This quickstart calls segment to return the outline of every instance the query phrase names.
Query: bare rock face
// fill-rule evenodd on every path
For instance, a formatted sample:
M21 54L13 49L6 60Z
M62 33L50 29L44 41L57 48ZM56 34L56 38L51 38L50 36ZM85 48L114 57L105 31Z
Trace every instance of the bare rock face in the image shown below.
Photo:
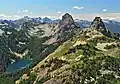
M66 40L72 36L76 34L76 31L77 33L80 29L80 27L81 26L77 25L78 24L74 22L73 18L70 14L66 13L66 14L62 16L62 19L59 24L59 30L57 34L57 39L61 41L62 40Z
M62 21L60 23L61 25L74 24L74 21L71 15L67 13L66 14L62 16Z
M104 23L100 17L95 17L95 18L91 24L90 28L94 28L99 31L102 32L106 32L107 30Z
M59 24L60 27L63 28L67 29L68 27L68 29L75 28L75 27L78 28L79 27L80 29L80 26L76 23L75 22L73 18L70 14L67 13L63 15L62 18L62 19Z
M120 33L114 33L115 36L119 39L120 39Z
M91 22L90 28L94 29L102 33L107 36L112 38L113 36L114 38L114 35L110 30L106 28L104 23L100 17L95 17L95 18L92 23Z

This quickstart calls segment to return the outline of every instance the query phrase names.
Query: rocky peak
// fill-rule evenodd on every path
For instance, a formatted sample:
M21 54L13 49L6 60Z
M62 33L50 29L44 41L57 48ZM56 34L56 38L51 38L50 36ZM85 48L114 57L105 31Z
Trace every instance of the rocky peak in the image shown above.
M104 23L100 17L95 17L95 18L91 24L90 27L91 28L96 30L107 36L113 38L111 37L115 37L115 36L110 30L106 28Z
M66 30L67 28L67 30L75 28L80 28L80 26L75 22L73 18L70 14L67 13L63 15L62 18L62 19L59 24L60 28L65 29Z
M102 19L99 17L95 17L94 21L102 22Z
M62 18L61 24L64 25L69 24L73 24L74 22L74 21L71 15L67 13L63 15Z
M95 18L92 23L91 22L90 28L94 29L104 34L105 36L107 34L108 36L108 31L109 33L108 28L107 30L104 23L100 17L95 17Z
M76 34L76 32L79 32L80 28L79 24L78 26L77 23L74 22L73 17L69 14L67 13L63 15L62 18L62 19L59 24L59 30L57 34L57 36L58 34L57 39L62 40L66 40Z
M115 36L119 39L120 39L120 33L114 33Z
M100 31L106 31L105 25L101 18L99 17L95 17L95 18L91 24L90 28L94 28Z

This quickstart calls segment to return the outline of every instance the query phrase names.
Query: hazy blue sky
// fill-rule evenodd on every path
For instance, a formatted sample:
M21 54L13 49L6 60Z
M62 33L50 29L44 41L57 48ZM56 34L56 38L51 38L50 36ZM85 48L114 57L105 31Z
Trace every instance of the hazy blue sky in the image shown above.
M8 18L19 18L25 15L34 16L40 16L44 17L42 16L55 17L53 18L61 16L63 13L68 12L76 16L83 14L83 15L86 14L86 16L90 14L107 14L120 13L120 0L1 0L0 9L0 17L3 18L1 17Z

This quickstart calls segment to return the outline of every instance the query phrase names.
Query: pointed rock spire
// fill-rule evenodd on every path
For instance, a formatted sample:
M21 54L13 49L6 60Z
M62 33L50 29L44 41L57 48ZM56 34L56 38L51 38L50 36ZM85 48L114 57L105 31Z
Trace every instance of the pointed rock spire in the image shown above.
M80 28L79 24L78 26L77 23L74 22L73 17L69 14L67 13L63 15L62 18L62 19L59 24L59 30L57 34L57 36L58 34L57 39L62 40L66 40L70 38L71 37L77 33L75 32L79 32Z
M90 28L93 28L97 29L97 30L102 32L107 31L104 23L100 17L95 17L95 18L91 24Z
M62 16L62 20L61 20L59 25L61 29L62 28L69 29L73 28L77 27L75 28L80 28L80 26L76 23L75 22L73 18L70 14L67 13Z
M107 36L112 38L113 37L114 39L115 36L110 30L106 28L104 23L100 17L95 17L95 18L91 24L90 28L94 29L102 33Z
M62 18L61 24L65 24L63 25L69 24L73 24L74 22L74 21L71 15L67 13L63 15Z

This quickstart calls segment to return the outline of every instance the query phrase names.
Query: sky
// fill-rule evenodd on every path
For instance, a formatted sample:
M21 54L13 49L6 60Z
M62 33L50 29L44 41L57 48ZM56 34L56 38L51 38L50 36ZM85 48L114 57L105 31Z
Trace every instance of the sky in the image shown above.
M22 16L39 17L46 17L46 16L50 18L61 18L61 16L65 13L70 13L74 18L79 19L91 19L95 17L96 16L101 16L102 18L109 19L120 19L120 0L1 0L0 9L0 19L16 19L24 17Z

